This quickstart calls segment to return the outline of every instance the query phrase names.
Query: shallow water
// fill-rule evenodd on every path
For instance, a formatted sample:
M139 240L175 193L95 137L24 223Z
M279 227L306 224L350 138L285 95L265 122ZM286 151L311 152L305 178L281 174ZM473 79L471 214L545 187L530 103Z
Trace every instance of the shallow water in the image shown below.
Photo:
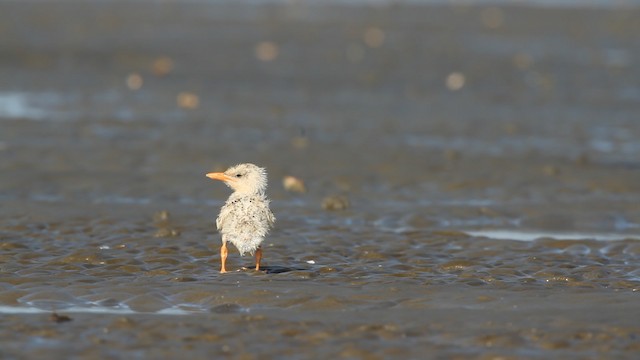
M310 8L305 4L246 6L222 2L159 6L102 2L68 5L6 3L0 5L0 217L0 357L174 358L179 357L296 358L441 358L633 358L638 351L637 298L640 287L640 144L638 68L631 65L639 57L637 8L611 9L442 6L337 4ZM206 172L246 160L269 168L269 193L278 224L265 243L264 271L243 270L252 259L230 253L230 274L218 274L219 237L212 223L229 190L203 176ZM346 197L350 206L341 212L322 209L323 199L334 194ZM303 179L307 193L286 192L281 182L287 174Z

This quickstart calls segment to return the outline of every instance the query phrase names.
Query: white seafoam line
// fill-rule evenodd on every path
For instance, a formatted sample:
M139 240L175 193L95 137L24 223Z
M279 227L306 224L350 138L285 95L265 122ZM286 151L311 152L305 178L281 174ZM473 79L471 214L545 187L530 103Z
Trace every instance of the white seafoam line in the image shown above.
M640 235L628 234L604 233L591 233L569 232L537 232L529 231L507 230L475 230L471 231L465 231L466 234L476 237L484 237L501 240L533 241L542 238L550 238L558 240L583 240L588 239L602 241L618 241L628 239L640 239Z
M123 315L145 314L164 315L187 315L195 313L177 308L168 308L155 312L139 312L126 308L87 307L70 307L54 311L67 314L70 313L100 314ZM42 314L55 312L52 310L46 310L34 307L8 306L0 305L0 314Z

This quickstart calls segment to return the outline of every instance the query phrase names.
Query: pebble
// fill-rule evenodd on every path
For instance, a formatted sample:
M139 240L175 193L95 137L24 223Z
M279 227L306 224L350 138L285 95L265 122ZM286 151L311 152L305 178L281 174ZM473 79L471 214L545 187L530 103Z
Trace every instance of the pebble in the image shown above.
M296 177L292 176L285 176L282 181L284 189L291 192L304 193L306 192L306 188L304 182L300 179Z
M350 207L349 199L345 196L339 195L334 195L332 196L328 196L323 199L322 204L322 209L330 211L335 211L344 210Z

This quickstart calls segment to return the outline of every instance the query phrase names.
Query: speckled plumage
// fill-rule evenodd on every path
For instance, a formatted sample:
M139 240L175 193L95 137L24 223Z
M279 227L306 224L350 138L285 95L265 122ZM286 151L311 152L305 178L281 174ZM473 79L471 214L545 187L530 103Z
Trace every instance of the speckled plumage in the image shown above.
M253 195L248 195L233 193L222 208L220 213L216 220L216 225L222 236L224 241L228 241L234 244L241 254L249 253L253 255L255 251L263 241L269 230L275 221L275 217L269 208L269 201L263 193L257 193Z
M216 225L222 236L222 243L229 242L235 245L242 256L246 253L254 254L275 222L275 218L269 207L269 201L266 197L265 193L267 182L267 175L265 169L252 164L239 164L228 169L222 174L225 184L235 190L227 200L216 220Z

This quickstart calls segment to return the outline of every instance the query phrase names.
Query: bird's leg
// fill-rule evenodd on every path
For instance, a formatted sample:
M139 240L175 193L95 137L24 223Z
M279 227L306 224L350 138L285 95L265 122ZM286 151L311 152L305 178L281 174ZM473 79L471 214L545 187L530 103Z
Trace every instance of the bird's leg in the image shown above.
M223 240L220 252L221 258L221 268L220 273L225 273L227 272L226 267L226 261L228 253L228 250L226 245L226 241Z
M256 261L256 265L255 270L260 270L260 264L262 257L262 251L261 247L258 247L255 254Z

